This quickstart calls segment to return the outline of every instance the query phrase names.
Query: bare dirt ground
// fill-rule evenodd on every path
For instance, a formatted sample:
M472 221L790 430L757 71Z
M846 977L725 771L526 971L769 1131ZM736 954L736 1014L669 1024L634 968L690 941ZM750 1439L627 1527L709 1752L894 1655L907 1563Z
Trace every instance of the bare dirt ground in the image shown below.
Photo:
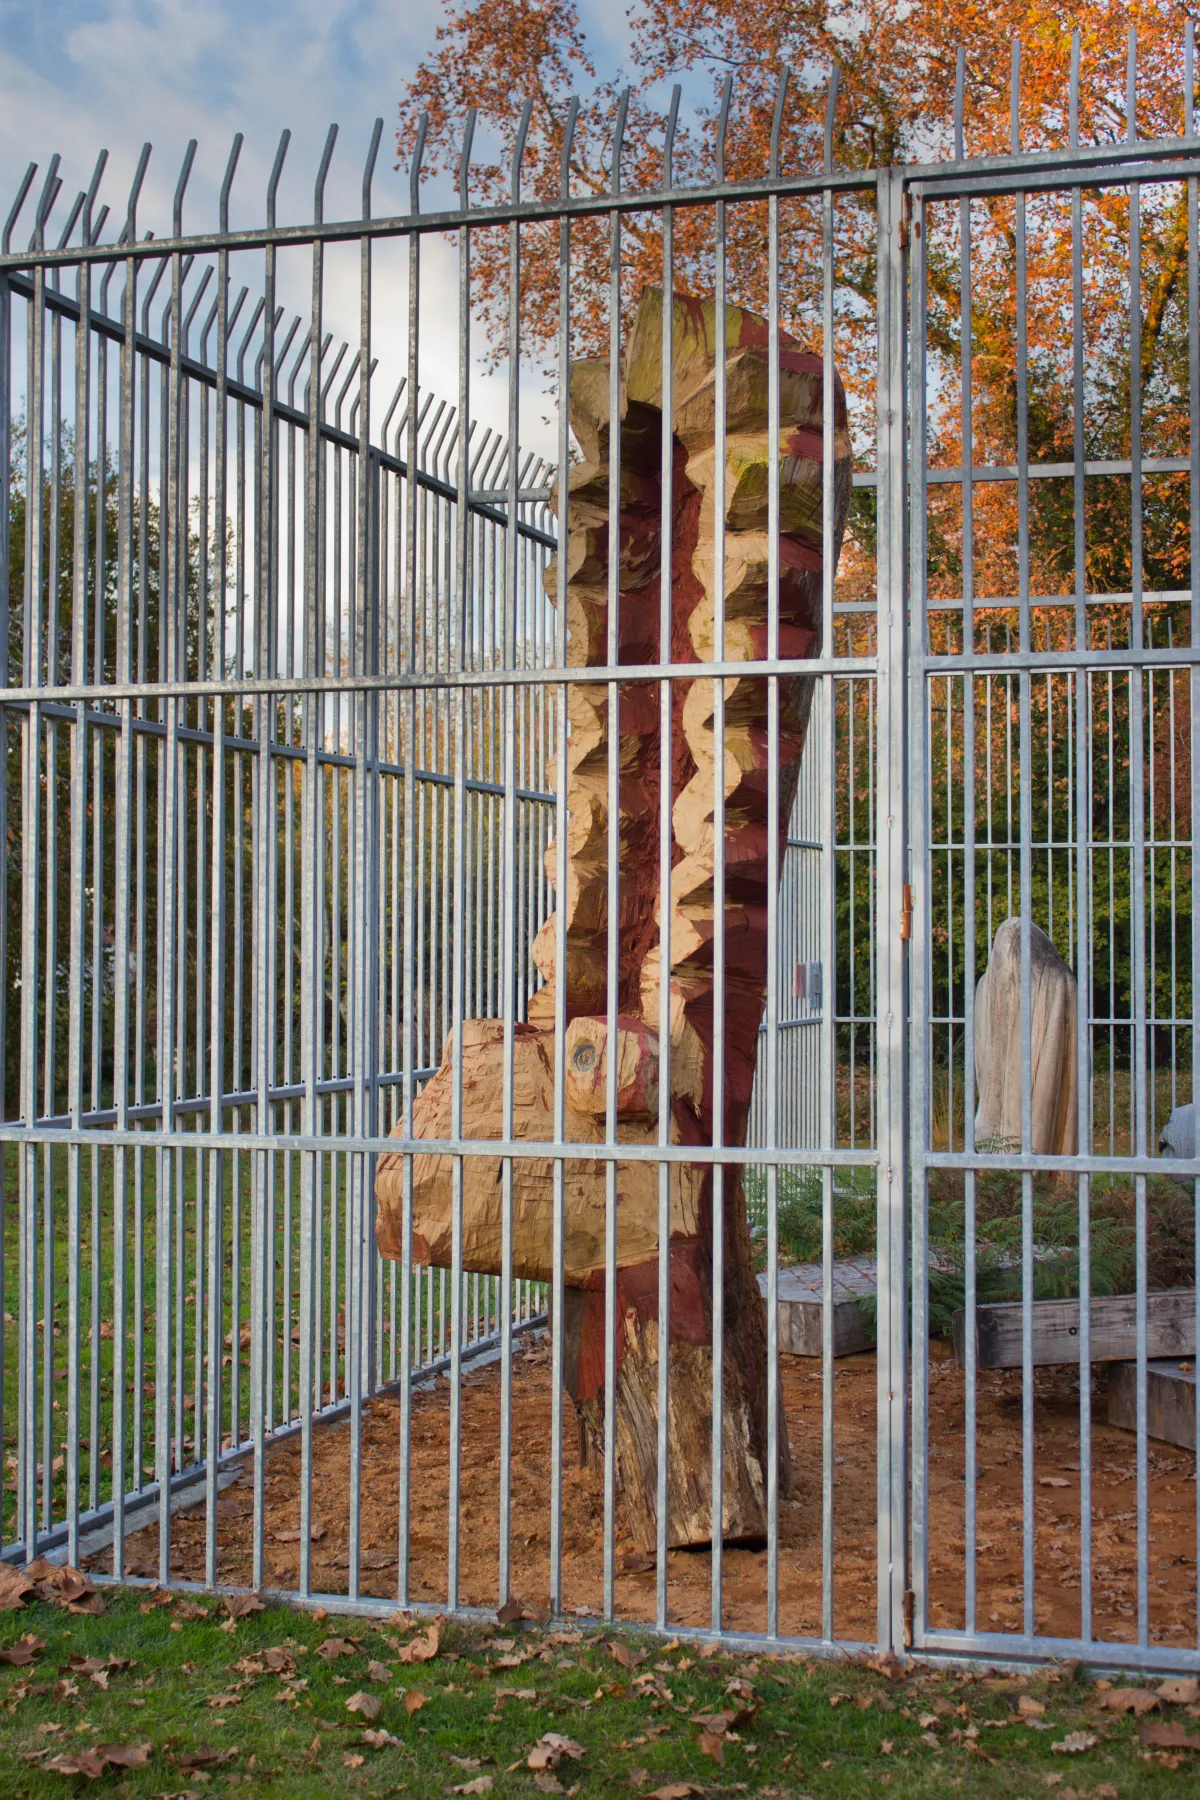
M1071 1638L1080 1632L1078 1379L1070 1370L1046 1369L1036 1377L1034 1507L1037 1632ZM981 1629L1020 1630L1022 1621L1022 1434L1019 1372L987 1371L978 1380L978 1624ZM871 1640L875 1630L875 1359L864 1354L838 1361L835 1382L835 1633L844 1639ZM779 1619L783 1634L819 1634L821 1617L821 1370L815 1362L785 1357L781 1369L794 1466L793 1490L780 1508ZM550 1351L545 1339L515 1355L513 1380L512 1591L531 1606L545 1603L549 1586ZM1106 1425L1100 1393L1093 1404L1093 1616L1095 1637L1118 1641L1136 1638L1136 1513L1133 1435ZM1196 1612L1196 1463L1191 1454L1152 1443L1149 1487L1150 1641L1179 1645L1193 1637ZM964 1625L963 1377L952 1361L939 1354L930 1371L930 1621L949 1629ZM497 1363L463 1376L460 1595L463 1604L494 1608L497 1599L500 1370ZM444 1379L412 1396L410 1592L415 1601L436 1602L446 1595L450 1389ZM389 1394L372 1401L362 1418L361 1591L365 1595L396 1595L400 1401ZM575 1426L569 1403L564 1414L563 1545L564 1608L601 1611L603 1490L600 1472L577 1466ZM348 1591L350 1430L344 1421L314 1432L312 1583L315 1590L336 1594ZM300 1448L297 1440L270 1451L265 1466L267 1587L294 1588L298 1575ZM762 1631L766 1622L766 1550L727 1549L723 1556L725 1627ZM247 1474L219 1499L219 1580L251 1585L250 1482ZM711 1558L708 1552L672 1552L668 1572L671 1623L705 1628L711 1621ZM655 1576L628 1539L618 1504L616 1612L623 1621L653 1621ZM196 1507L173 1520L172 1574L183 1579L203 1578L204 1508ZM133 1573L156 1573L156 1530L129 1539L128 1563Z

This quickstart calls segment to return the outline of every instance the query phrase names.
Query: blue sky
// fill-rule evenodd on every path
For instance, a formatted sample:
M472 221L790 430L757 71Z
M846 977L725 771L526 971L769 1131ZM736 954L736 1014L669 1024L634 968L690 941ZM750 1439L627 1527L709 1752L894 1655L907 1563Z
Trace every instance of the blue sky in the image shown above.
M375 116L386 124L375 186L376 214L407 210L407 177L394 169L394 119L401 86L433 39L443 11L435 0L130 0L0 0L0 218L30 159L44 171L53 151L63 156L59 221L78 188L87 186L100 147L111 153L102 195L120 217L142 142L154 144L138 224L162 236L170 227L171 201L187 140L196 137L198 150L185 211L185 229L215 226L217 194L234 132L246 134L230 211L233 226L262 220L266 183L282 128L293 131L280 197L280 221L310 219L313 178L329 122L340 124L339 141L327 189L326 218L357 215L364 157ZM430 303L426 348L448 371L443 387L453 390L453 271L448 248L430 243L422 276ZM620 61L625 35L624 8L600 2L583 8L596 49L606 61ZM332 326L356 334L357 281L348 261L341 267L329 271L327 302ZM478 409L488 417L500 399L481 386ZM376 281L399 277L382 252ZM382 339L377 347L386 362L389 345Z

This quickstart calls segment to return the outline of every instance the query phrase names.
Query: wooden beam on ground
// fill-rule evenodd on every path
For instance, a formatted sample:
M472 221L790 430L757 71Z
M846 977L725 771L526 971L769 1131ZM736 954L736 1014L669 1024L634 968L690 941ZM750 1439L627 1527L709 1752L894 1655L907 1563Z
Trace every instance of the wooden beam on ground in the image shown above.
M1194 1361L1158 1360L1147 1365L1147 1432L1150 1437L1194 1451L1196 1445L1196 1377ZM1108 1392L1107 1415L1110 1424L1132 1431L1137 1428L1137 1407L1136 1403L1137 1365L1133 1361L1119 1363L1113 1368Z
M1195 1351L1195 1291L1190 1289L1155 1293L1147 1295L1147 1354L1152 1358L1193 1356ZM1038 1366L1078 1363L1080 1302L1073 1300L1037 1300L1032 1303L1033 1363ZM1093 1298L1090 1311L1091 1360L1095 1362L1122 1362L1137 1358L1135 1295ZM1022 1366L1022 1302L978 1306L976 1316L977 1368L1018 1368ZM952 1321L955 1353L960 1365L964 1358L966 1314L959 1310Z

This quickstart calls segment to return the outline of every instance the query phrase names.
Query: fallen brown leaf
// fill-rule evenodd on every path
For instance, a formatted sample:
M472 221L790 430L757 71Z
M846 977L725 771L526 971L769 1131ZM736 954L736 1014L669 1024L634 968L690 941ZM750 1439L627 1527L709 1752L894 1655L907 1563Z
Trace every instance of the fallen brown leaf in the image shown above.
M1056 1753L1067 1754L1081 1754L1095 1747L1099 1740L1096 1736L1081 1730L1066 1733L1064 1739L1051 1744L1051 1750Z
M1200 1750L1200 1736L1190 1735L1185 1728L1171 1723L1154 1721L1138 1727L1138 1735L1142 1742L1151 1747L1166 1749Z
M623 1668L631 1670L647 1659L648 1652L634 1653L624 1644L618 1641L612 1641L608 1646L612 1658Z
M202 1605L187 1599L179 1599L174 1608L176 1619L186 1621L195 1621L207 1619L210 1615L208 1609Z
M493 1777L487 1774L483 1774L466 1783L457 1785L452 1790L455 1794L472 1795L482 1795L490 1792L493 1786Z
M892 1681L905 1679L906 1672L904 1666L893 1651L889 1650L881 1656L871 1655L866 1658L865 1667L881 1674Z
M690 1800L694 1796L704 1797L706 1792L703 1788L689 1783L673 1783L659 1787L650 1793L646 1800Z
M219 1750L212 1748L204 1748L198 1751L175 1755L172 1759L178 1767L190 1771L219 1766L234 1760L238 1752L234 1749Z
M368 1663L367 1673L370 1680L378 1682L391 1680L392 1671L389 1666L375 1659L371 1659Z
M701 1753L708 1755L721 1767L724 1762L724 1748L722 1738L715 1733L706 1730L701 1732L698 1743Z
M365 1759L361 1754L354 1753L344 1754L342 1760L342 1766L348 1768L353 1769L363 1766Z
M1066 1478L1058 1476L1043 1476L1039 1478L1039 1485L1045 1486L1058 1489L1068 1487L1070 1484Z
M82 1775L89 1779L97 1779L104 1775L107 1765L106 1759L95 1749L73 1754L63 1753L48 1760L41 1765L43 1769L68 1776Z
M385 1729L374 1730L369 1728L362 1731L360 1741L374 1749L380 1749L400 1741Z
M355 1641L340 1637L328 1637L316 1646L316 1654L329 1663L333 1663L338 1657L356 1654L359 1647Z
M228 1596L225 1601L226 1610L230 1619L236 1620L258 1611L265 1610L264 1603L256 1593L247 1593Z
M405 1710L411 1716L427 1704L430 1697L419 1689L411 1688L405 1694Z
M175 1600L175 1595L167 1589L155 1589L149 1598L139 1604L138 1613L144 1616L152 1612L157 1608L169 1605Z
M556 1775L548 1771L541 1771L534 1774L533 1781L535 1790L542 1793L557 1794L562 1794L566 1792L561 1782Z
M1016 1708L1019 1716L1024 1719L1039 1718L1043 1716L1046 1710L1044 1704L1031 1695L1022 1693L1017 1699Z
M144 1767L149 1759L153 1747L150 1742L139 1744L123 1745L115 1743L99 1745L97 1753L104 1757L109 1764L117 1768L134 1769Z
M530 1770L555 1769L564 1757L577 1761L582 1759L585 1753L582 1747L569 1738L554 1732L543 1735L529 1752L526 1762Z
M40 1651L45 1648L45 1641L32 1634L26 1633L15 1644L0 1652L0 1662L15 1667L26 1666L33 1662Z
M1200 1702L1200 1681L1195 1677L1183 1677L1164 1680L1157 1689L1158 1697L1169 1704L1188 1705Z
M526 1616L523 1602L515 1596L511 1596L497 1611L496 1620L499 1625L503 1626L515 1623Z
M1121 1715L1131 1712L1140 1717L1145 1714L1159 1709L1160 1702L1157 1695L1144 1688L1122 1688L1111 1690L1102 1696L1101 1706Z
M398 1660L403 1664L421 1663L432 1660L438 1655L442 1634L443 1624L440 1617L435 1619L425 1632L419 1634L407 1644L400 1647L397 1652Z
M369 1724L378 1718L382 1710L382 1703L378 1696L359 1690L346 1700L346 1708L349 1712L360 1714Z

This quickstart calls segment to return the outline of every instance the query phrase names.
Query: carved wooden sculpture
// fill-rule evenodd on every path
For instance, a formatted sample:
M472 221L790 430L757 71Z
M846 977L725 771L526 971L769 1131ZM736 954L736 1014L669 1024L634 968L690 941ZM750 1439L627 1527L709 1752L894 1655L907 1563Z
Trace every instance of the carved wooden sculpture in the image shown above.
M725 455L725 660L767 657L768 486L772 460L780 464L779 655L789 660L821 652L823 381L821 361L780 334L780 442L767 438L768 334L765 321L740 308L726 308L726 440L715 445L715 311L712 303L674 296L672 660L701 664L714 656L713 484L717 455ZM767 681L758 676L725 680L724 1142L744 1143L766 981L768 836L786 834L811 702L812 678L784 677L780 684L778 816L768 817ZM713 878L714 682L675 682L672 715L673 875L670 898L671 1141L712 1143L713 948L718 926ZM569 694L567 886L557 899L566 916L566 1137L580 1143L604 1141L607 1075L608 701L604 685L574 685ZM627 683L619 694L620 866L617 1141L655 1144L658 1118L660 710L656 683ZM701 1165L673 1164L670 1177L671 1246L669 1543L711 1541L713 1175ZM617 1171L616 1471L631 1534L646 1549L655 1542L658 1345L658 1173L654 1163L623 1163ZM659 660L662 294L645 291L624 354L621 419L619 660L636 665ZM739 1175L725 1173L723 1538L757 1540L766 1532L766 1331ZM570 421L585 460L570 473L570 534L566 545L568 663L604 664L608 630L609 367L605 362L580 362L571 370ZM597 1453L604 1437L605 1173L601 1161L566 1162L564 1369L586 1444ZM546 981L515 1032L514 1137L544 1143L553 1137L556 918L539 931L532 954ZM553 1162L545 1158L513 1162L514 1273L543 1280L552 1277ZM462 1029L463 1129L467 1138L501 1137L503 1025L467 1020ZM501 1272L500 1157L468 1161L464 1181L463 1267ZM415 1155L413 1170L413 1257L442 1267L451 1264L451 1158ZM414 1104L413 1137L449 1138L454 1046L451 1033L440 1068ZM380 1157L378 1242L385 1256L401 1254L402 1157ZM842 385L835 383L834 543L827 548L836 560L850 497L850 450ZM783 1415L778 1435L782 1492L791 1466ZM555 599L559 571L550 565L545 588Z
M1045 933L1031 924L1030 962L1032 1131L1029 1149L1034 1154L1075 1155L1078 1135L1076 1049L1077 1010L1075 976ZM1002 923L996 933L988 966L977 986L975 1008L975 1056L978 1102L975 1129L977 1146L1021 1144L1022 1037L1020 996L1021 922L1015 917Z

